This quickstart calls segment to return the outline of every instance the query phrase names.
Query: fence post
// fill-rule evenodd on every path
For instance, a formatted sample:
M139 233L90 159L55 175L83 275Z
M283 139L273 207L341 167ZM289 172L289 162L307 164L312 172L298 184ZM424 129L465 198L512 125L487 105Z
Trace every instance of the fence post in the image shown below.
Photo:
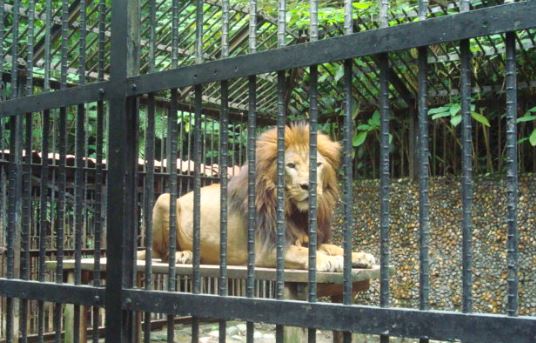
M132 342L134 337L133 313L122 307L123 303L128 304L128 299L123 299L122 289L132 287L134 270L135 238L133 214L135 210L135 176L137 160L135 146L137 126L136 99L126 97L128 77L136 75L138 71L139 31L139 0L114 0L112 4L112 34L110 80L111 85L108 96L110 102L109 111L109 163L107 203L107 264L106 303L106 342L112 343Z

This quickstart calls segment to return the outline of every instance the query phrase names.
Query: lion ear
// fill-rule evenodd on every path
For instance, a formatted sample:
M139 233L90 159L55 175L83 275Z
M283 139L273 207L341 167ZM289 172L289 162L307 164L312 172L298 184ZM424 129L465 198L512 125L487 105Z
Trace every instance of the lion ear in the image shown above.
M318 134L318 149L320 153L323 157L327 159L332 167L337 168L340 164L340 157L341 145L337 142L332 141L327 135L323 134Z

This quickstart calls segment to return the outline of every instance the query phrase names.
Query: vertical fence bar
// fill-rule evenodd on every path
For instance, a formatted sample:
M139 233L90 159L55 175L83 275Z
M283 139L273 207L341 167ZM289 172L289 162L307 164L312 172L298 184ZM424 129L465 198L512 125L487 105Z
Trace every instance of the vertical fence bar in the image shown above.
M343 165L344 177L343 182L344 224L343 234L344 266L343 303L346 305L352 304L353 291L352 288L352 278L351 274L352 270L352 230L354 226L352 214L353 196L353 165L352 161L353 149L352 143L353 133L352 84L352 74L353 61L350 59L344 61L344 121L343 144ZM353 23L352 12L353 0L345 0L344 5L345 18L344 25L345 34L352 34L353 30ZM343 332L343 339L344 343L350 343L352 338L350 332Z
M22 229L21 240L23 253L21 257L21 267L22 269L21 278L27 281L30 277L30 244L29 239L32 222L31 220L32 216L32 113L27 113L25 117L26 122L25 133L26 138L24 176L23 177L23 196ZM26 81L26 90L25 94L29 96L33 94L33 58L35 1L30 0L28 4L27 52L26 65L27 72ZM27 342L28 306L29 304L27 299L21 299L20 332L20 342ZM38 330L38 339L43 336ZM42 266L40 257L39 264L40 269Z
M462 201L463 212L462 227L463 231L462 244L463 275L462 279L463 293L463 312L472 312L472 211L473 189L472 172L473 168L472 163L472 134L471 111L471 53L468 39L460 41L460 48L461 98L462 128ZM469 11L469 0L460 0L460 10L463 12Z
M43 110L42 138L41 157L42 158L40 190L40 207L39 246L40 252L43 245L46 249L45 242L40 241L45 238L45 228L47 224L46 219L48 213L47 208L48 178L49 180L48 165L48 151L49 153L48 139L50 128L50 110ZM44 77L43 92L49 91L50 87L51 55L51 37L52 15L52 5L51 0L46 0L45 9L44 64ZM55 342L59 342L61 334L61 304L55 304L53 312L53 325L55 333ZM44 304L38 301L38 317L44 317ZM53 208L51 205L50 216L53 217ZM51 198L54 199L54 191L51 191ZM41 264L40 269L44 271L44 266ZM55 178L53 173L52 179Z
M154 198L154 171L155 149L155 116L156 112L155 99L155 94L148 94L147 117L147 125L145 143L146 169L144 203L145 233L145 290L151 290L153 281L152 268L152 246L153 242L152 219L152 205ZM155 65L156 49L156 0L149 0L149 7L150 44L149 49L149 72L154 73L156 69ZM144 343L150 343L151 339L151 312L144 312Z
M284 248L286 244L285 239L285 207L284 203L285 195L285 159L284 155L285 147L285 136L286 114L287 110L285 96L286 92L285 87L286 82L284 71L277 71L277 102L278 110L276 123L277 129L277 164L276 168L277 178L276 188L277 192L276 223L276 286L275 293L277 299L281 300L284 296ZM278 47L282 47L286 45L286 13L287 11L286 0L279 0L278 17ZM276 325L276 342L282 343L284 339L284 327L281 325Z
M508 32L506 35L506 105L507 137L506 144L507 166L507 211L508 237L507 241L508 277L508 294L507 313L511 316L516 316L518 312L518 242L517 219L518 186L517 135L517 79L515 41L516 41L516 36L515 32Z
M193 245L194 249L193 254L193 294L199 294L201 290L200 269L200 223L201 219L200 210L200 200L201 196L200 191L200 182L201 146L202 94L202 86L197 84L194 88L195 94L195 115L194 138L194 217L193 222L194 230ZM196 343L199 339L199 318L194 317L192 324L192 342Z
M194 85L194 93L195 91L194 99L195 121L194 132L194 208L193 227L194 231L193 244L193 294L199 294L201 290L200 265L200 223L201 219L200 208L201 193L200 189L201 183L200 177L201 153L201 132L202 110L202 94L203 90L202 85ZM195 47L196 63L203 63L203 0L196 0L196 26ZM192 342L197 343L199 340L199 318L195 317L192 320Z
M5 34L5 8L4 10L5 0L0 0L0 42L4 42ZM0 44L0 72L4 73L4 67L5 55L4 48L3 44ZM0 78L0 101L3 101L5 98L5 85L2 78ZM0 122L0 131L1 137L5 137L3 135L4 133L3 122Z
M104 225L101 212L103 179L103 163L104 123L104 102L102 98L104 91L100 90L101 97L97 103L96 144L95 188L95 201L96 205L95 212L95 238L94 261L93 278L95 287L101 285L100 263L102 226ZM105 55L106 5L104 0L99 0L98 7L98 62L97 70L98 76L98 81L104 81ZM98 320L93 327L93 337L94 343L98 342ZM98 308L94 308L94 315L98 316Z
M254 297L255 277L255 242L256 220L256 206L255 202L256 196L256 190L255 186L256 180L256 158L255 154L256 146L255 132L256 124L256 109L257 105L256 90L256 76L252 75L248 77L248 129L247 133L248 145L247 149L248 171L248 223L247 246L247 274L246 297ZM257 0L249 0L249 49L250 53L256 53L257 7ZM247 329L246 338L248 343L252 343L254 339L254 322L247 322Z
M6 226L4 209L6 205L6 189L8 186L5 181L5 167L0 168L0 212L0 218L2 221L2 225L0 228L2 230L7 234L9 227ZM12 300L6 298L6 309L0 313L5 321L5 332L3 324L0 327L7 343L10 338L10 324L7 320L10 314L11 307L12 305L7 306ZM0 42L3 42L5 37L5 16L4 1L0 0ZM4 118L0 118L0 136L2 139L0 148L2 151L1 157L5 157L3 151L5 147L3 138L4 138L6 134ZM4 63L5 59L4 44L0 44L0 71L3 76L4 70ZM2 78L0 78L0 101L4 101L7 97L5 88L6 88ZM4 304L3 299L0 299L0 303ZM1 242L5 244L5 241Z
M85 147L85 105L83 103L77 105L75 146L75 180L74 191L75 200L74 219L75 250L74 254L75 260L75 284L81 284L81 260L82 238L83 214L83 207L85 200L85 165L84 161ZM79 11L79 67L78 71L79 83L81 85L85 84L86 39L86 5L85 1L81 1ZM80 341L80 312L80 305L74 305L74 319L73 323L74 341L76 343Z
M21 156L22 124L20 115L15 115L10 118L10 154L9 189L8 220L6 232L7 234L7 262L6 275L7 279L16 277L15 263L17 251L16 242L17 229L20 221L20 216L19 212L21 189ZM13 343L15 334L14 329L15 322L14 315L15 299L8 297L6 301L6 342Z
M46 235L48 222L47 220L48 208L48 179L49 175L48 166L49 141L50 121L50 115L49 111L44 111L43 116L42 130L41 147L41 169L39 217L40 221L39 230L39 249L40 253L39 260L39 270L38 281L44 281L46 273L45 266ZM39 323L41 330L44 319L44 312L43 303L38 301ZM37 334L41 337L43 333L39 328Z
M418 140L418 159L419 165L418 169L419 181L419 244L420 248L419 289L419 308L422 310L429 310L429 239L430 234L429 207L429 139L428 135L427 80L427 71L428 47L418 47L418 54ZM428 5L428 0L419 0L419 20L425 21ZM426 343L429 341L426 337L421 337L419 343Z
M57 225L56 230L56 268L55 275L57 283L63 283L63 266L64 246L65 216L66 184L66 170L67 120L67 109L63 106L59 111L58 145L59 155L58 180L58 184L57 217L56 221ZM68 1L63 0L61 8L61 32L60 63L61 67L60 78L60 88L65 89L67 86L68 50L68 19L69 13ZM58 303L55 307L54 313L55 341L60 343L62 336L62 304Z
M176 214L177 184L177 157L176 153L177 149L177 90L172 88L168 119L168 164L167 162L169 181L169 236L168 277L167 290L172 292L176 290L176 273L175 269L177 261L175 257L176 249L177 227L176 222L177 218ZM174 315L168 315L167 332L167 336L168 342L174 342Z
M21 229L21 279L28 280L30 273L30 244L29 239L31 227L32 209L32 204L31 200L32 192L32 152L32 113L25 113L25 133L24 162L22 180L22 212L21 216L22 222ZM27 342L27 333L28 299L21 299L20 312L20 325L19 329L21 342ZM27 88L26 94L28 94L28 83ZM33 72L30 67L29 72ZM26 80L31 83L31 80Z
M137 128L135 98L129 99L125 97L126 90L124 85L126 78L138 73L139 21L139 1L116 0L112 2L112 34L110 80L110 112L109 129L108 170L107 246L117 248L107 250L107 265L108 273L113 273L114 277L106 279L106 342L113 343L129 342L133 340L133 317L130 311L122 309L122 287L132 287L133 280L134 248L132 233L134 224L132 219L136 205L135 200L135 173L137 165L137 159L135 155L136 135Z
M30 236L32 212L32 138L32 113L25 113L24 135L26 139L24 149L24 162L22 180L22 213L21 250L21 279L28 280L30 276ZM28 338L27 334L28 314L28 299L22 299L20 310L20 341L27 342ZM39 263L41 263L41 247L39 247ZM38 324L38 337L39 335L39 326L41 326L41 321Z
M12 10L12 35L11 56L12 60L11 67L11 86L12 90L11 94L11 98L14 98L18 96L19 81L18 78L18 58L19 30L20 20L19 16L20 10L20 0L14 0Z
M220 83L221 95L220 126L219 162L220 174L220 184L221 190L220 197L220 264L219 287L219 296L228 296L227 252L228 237L227 233L228 225L228 199L227 195L228 173L228 139L229 109L228 96L229 88L228 81L225 80ZM229 54L229 0L222 0L222 58L227 58ZM226 321L220 319L219 326L219 343L226 343Z
M308 222L309 240L308 283L308 300L313 303L317 301L316 267L317 253L317 155L317 141L318 119L318 65L313 65L309 67L310 77L310 85L309 96L310 100L309 123L309 184L308 188L309 194L309 201ZM310 42L318 41L318 0L310 0L309 4L310 8ZM312 343L316 342L316 328L309 328L308 333L308 342Z
M390 116L389 93L389 60L387 52L378 56L378 60L380 69L380 115L381 119L380 130L380 307L389 307L389 254L389 213L390 161L389 151L390 143L389 124ZM389 0L380 0L380 5L379 26L383 28L388 26L388 12ZM380 339L382 343L389 342L389 336L381 334Z
M100 98L97 102L96 149L95 184L95 222L94 237L95 235L93 278L93 284L97 287L101 285L100 261L101 257L101 246L102 226L104 223L102 220L102 201L103 197L102 193L103 181L103 154L104 132L104 101ZM104 81L105 55L106 5L104 0L99 0L98 7L98 62L97 72L99 81ZM93 307L93 343L98 343L99 339L99 307ZM101 91L101 96L104 94Z
M169 216L169 232L168 279L168 283L167 287L168 291L176 291L176 275L175 270L176 260L175 255L177 247L176 244L177 231L176 218L177 180L177 108L178 94L177 89L171 89L171 96L168 117L168 135L167 140L168 162L167 164L169 176L169 203L170 207ZM178 15L179 7L178 0L172 0L172 26L171 59L171 65L172 69L178 68ZM174 315L167 315L167 338L168 342L174 342Z
M10 149L11 161L9 179L9 205L8 210L7 247L7 269L6 274L7 278L13 278L17 277L17 262L19 259L20 253L17 236L17 231L21 219L19 211L20 210L21 180L20 176L22 171L21 162L22 134L22 116L18 114L11 118L10 123ZM20 1L14 0L12 11L12 38L11 53L12 57L11 66L11 99L19 96L18 61L19 19ZM7 298L6 303L6 342L12 342L15 335L15 311L17 300L12 298Z
M44 42L45 46L44 59L44 91L48 91L50 88L50 70L51 66L50 62L51 56L51 37L52 15L52 7L51 0L46 0L45 7L45 33Z

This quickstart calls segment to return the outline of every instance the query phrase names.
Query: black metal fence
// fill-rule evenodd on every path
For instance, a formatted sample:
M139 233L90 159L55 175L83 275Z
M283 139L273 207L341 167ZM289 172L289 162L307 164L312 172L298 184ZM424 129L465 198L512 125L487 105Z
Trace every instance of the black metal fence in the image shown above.
M534 342L536 338L536 318L518 316L517 266L518 234L516 228L517 179L516 88L516 32L536 27L536 1L518 2L471 10L469 1L461 0L459 13L427 20L427 2L419 1L419 21L390 27L387 16L388 0L378 3L380 28L353 34L352 0L344 1L345 17L344 36L319 40L318 1L310 1L309 43L286 46L286 1L279 0L277 48L257 52L257 1L249 2L248 53L229 57L229 1L221 1L221 59L204 63L204 1L195 1L195 20L181 16L183 3L171 1L171 23L170 70L156 71L157 6L153 0L143 4L150 12L148 32L140 28L140 2L117 0L111 3L111 28L106 28L107 2L75 2L79 7L77 30L69 30L73 3L64 0L56 13L51 13L55 2L15 1L8 6L0 0L0 17L6 18L4 10L10 8L9 20L0 20L0 67L8 63L5 38L12 36L9 55L12 67L3 79L0 134L2 143L2 186L7 212L2 228L6 233L6 277L0 280L0 293L5 299L5 341L27 338L28 301L38 301L38 338L44 336L45 304L54 303L53 324L56 341L61 341L63 304L74 304L74 328L80 325L82 305L105 309L106 342L129 342L134 340L136 312L168 314L168 341L173 342L174 315L193 315L192 340L199 340L199 319L218 319L223 334L226 320L236 319L248 322L248 342L253 340L253 323L260 321L277 324L277 340L282 341L282 325L310 327L309 341L314 341L315 328L344 331L347 342L352 331L380 335L383 343L393 336L446 340L457 339L469 342ZM471 64L470 39L503 33L506 44L505 61L508 173L508 247L508 313L500 316L472 312L472 197ZM429 45L458 41L460 56L463 168L463 313L434 311L428 307L430 234L428 196L427 54ZM420 309L406 309L389 307L389 186L390 52L418 49L418 135L420 202ZM376 307L354 305L351 298L352 202L352 82L355 58L376 55L379 78L381 211L380 304ZM336 61L344 63L343 154L344 251L344 305L325 303L317 300L315 263L317 243L316 172L318 117L318 65ZM284 198L286 101L287 73L296 68L308 68L310 144L309 285L308 302L283 301L285 234ZM200 257L200 189L202 182L220 181L222 210L228 207L227 190L228 169L245 154L248 162L248 273L246 297L227 297L227 247L222 243L218 295L201 294ZM259 78L273 74L277 90L277 261L276 300L255 297L255 149ZM152 290L151 249L147 249L145 287L135 288L135 256L139 246L152 246L151 209L155 196L155 175L169 177L165 187L171 193L169 271L165 291ZM194 192L193 283L192 293L177 292L175 269L175 198L191 186ZM239 79L248 87L246 151L230 162L229 101L229 82ZM219 141L210 140L218 149L218 177L206 178L206 125L216 125L205 108L204 90L219 86L221 103L219 114ZM90 194L96 205L92 208L94 285L82 285L81 257L88 238L82 232L87 215L89 182L94 186ZM67 218L73 217L74 284L62 282ZM93 37L97 59L96 80L86 84L87 37ZM55 281L45 281L47 237L54 237L56 253ZM162 98L167 98L167 139L160 141L160 155L155 144L160 115L157 111ZM184 18L196 27L191 51L181 51L179 24ZM179 118L179 98L186 95L192 100L193 128L187 130ZM32 228L38 227L38 274L34 279L29 274ZM102 228L106 227L107 264L105 288L101 283L100 261ZM34 20L46 22L41 50L33 40ZM227 242L227 211L221 210L221 242ZM72 63L68 41L78 39L78 62ZM36 67L44 75L40 94L34 94ZM179 65L179 54L195 56L195 63L187 66ZM185 156L188 149L188 171L177 165L176 155ZM78 67L76 86L67 78L73 65ZM140 54L147 48L149 65L140 66ZM41 53L45 63L35 66L33 53ZM150 341L150 320L145 320L145 342ZM150 35L149 46L141 46L140 35ZM32 161L33 150L40 150L39 166ZM157 173L157 156L168 159ZM50 73L53 65L61 66L57 79ZM61 37L57 46L50 42L54 35ZM95 108L95 117L87 117L89 107ZM27 56L22 71L19 56ZM189 180L184 190L179 176ZM74 155L73 165L67 163L69 153ZM140 169L138 158L143 150L143 164ZM39 188L32 186L37 172ZM99 340L98 330L93 330L95 343ZM20 25L21 13L25 15L25 25ZM35 16L38 3L43 11ZM111 62L109 69L104 66L108 57ZM106 197L105 214L100 211ZM81 340L76 329L74 341ZM38 194L39 204L31 202Z

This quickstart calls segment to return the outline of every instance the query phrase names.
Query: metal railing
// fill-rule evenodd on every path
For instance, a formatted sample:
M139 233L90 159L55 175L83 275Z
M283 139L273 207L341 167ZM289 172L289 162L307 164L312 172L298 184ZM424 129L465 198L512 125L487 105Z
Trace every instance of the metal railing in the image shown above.
M208 318L220 320L220 341L225 342L225 320L247 320L247 342L253 342L253 323L260 321L277 324L277 341L283 341L283 325L309 327L309 341L315 341L315 329L343 330L345 341L351 341L350 331L380 335L383 343L393 336L446 340L457 339L469 342L534 342L536 318L518 316L518 235L516 227L517 184L516 85L516 31L536 27L536 2L529 1L469 10L469 1L461 0L461 13L426 20L427 2L419 0L419 21L389 28L387 14L388 1L379 2L380 29L352 33L352 0L345 1L345 35L336 38L318 39L318 1L310 1L310 42L285 47L286 1L279 0L278 21L278 49L256 52L257 1L250 1L249 54L228 58L229 2L222 1L222 59L203 63L203 1L196 0L195 65L178 65L179 1L172 0L172 69L155 72L155 39L151 43L150 73L139 76L140 6L139 1L113 0L111 10L111 64L108 81L104 81L104 63L99 63L99 81L85 85L86 29L85 2L81 1L79 21L79 86L67 88L69 21L69 2L64 0L61 9L60 56L62 89L49 92L50 36L45 47L44 92L32 95L33 56L28 55L26 78L22 79L16 64L20 44L12 44L10 88L5 87L0 112L8 128L2 127L2 139L9 138L8 220L6 225L7 273L0 281L0 294L6 298L6 341L12 342L20 335L15 331L15 309L22 308L20 334L24 341L27 300L39 300L40 324L44 319L43 302L56 302L55 314L56 342L61 340L62 304L75 304L75 328L81 323L80 305L106 308L106 342L130 342L134 340L136 312L168 314L168 342L174 341L174 315L193 315L192 341L199 341L199 320ZM471 55L468 44L471 38L495 34L506 34L506 92L508 177L508 315L481 314L472 312L472 218ZM427 47L447 42L459 42L461 58L461 92L463 169L463 313L431 310L427 301L430 288L429 255L430 230L428 188ZM390 304L389 183L390 176L389 133L389 52L418 48L418 129L420 232L420 309L391 308ZM352 199L352 96L353 58L376 55L379 69L380 152L381 252L380 304L376 307L351 304ZM318 112L318 65L336 60L344 63L343 189L344 217L344 304L319 303L316 292L317 208L317 162ZM285 175L286 73L295 68L309 68L309 222L309 290L307 303L283 300L286 237L285 232ZM255 299L256 169L255 143L258 75L277 72L277 97L276 226L276 299ZM227 231L228 103L228 81L239 78L247 80L249 100L247 119L248 199L247 234L247 277L246 297L227 297ZM219 157L221 191L220 244L220 278L218 295L200 294L201 167L203 156L203 86L220 82L221 102ZM175 263L176 242L177 154L180 134L177 115L178 89L192 87L194 94L193 163L193 293L176 292ZM168 283L165 291L151 290L152 204L154 200L154 178L156 95L169 92L167 113L167 152L170 199L170 231ZM95 283L81 286L82 219L85 200L87 137L87 105L97 105L95 152L96 199L101 204L104 154L107 158L107 275L105 288L100 283L100 231L95 231ZM31 153L37 144L44 157L50 152L59 154L58 168L50 168L49 159L43 157L40 172L40 209L39 274L36 281L28 278L28 230L31 224ZM65 159L69 149L74 150L75 285L63 283L63 255L67 164ZM44 273L47 208L55 203L57 261L56 282L45 282ZM135 287L135 263L140 222L140 206L144 211L147 281L143 289ZM138 192L140 177L138 170L140 113L140 98L147 96L144 155L146 169L141 207ZM99 61L105 61L105 1L99 1ZM12 42L18 42L20 0L13 1ZM40 115L41 142L33 142L34 113ZM157 10L154 1L148 1L152 27L154 31ZM144 342L150 342L150 320L145 320ZM46 1L46 27L51 25L51 3ZM75 137L68 137L67 122L75 123ZM49 194L48 184L53 178L58 190ZM28 32L32 33L34 15L29 14ZM93 328L93 341L98 341L98 327ZM29 1L28 13L32 13L36 1ZM33 40L27 39L29 51L33 51ZM0 27L1 38L5 38L5 26ZM100 230L104 223L96 222L95 229ZM5 64L2 50L0 65ZM75 329L75 342L80 340Z

